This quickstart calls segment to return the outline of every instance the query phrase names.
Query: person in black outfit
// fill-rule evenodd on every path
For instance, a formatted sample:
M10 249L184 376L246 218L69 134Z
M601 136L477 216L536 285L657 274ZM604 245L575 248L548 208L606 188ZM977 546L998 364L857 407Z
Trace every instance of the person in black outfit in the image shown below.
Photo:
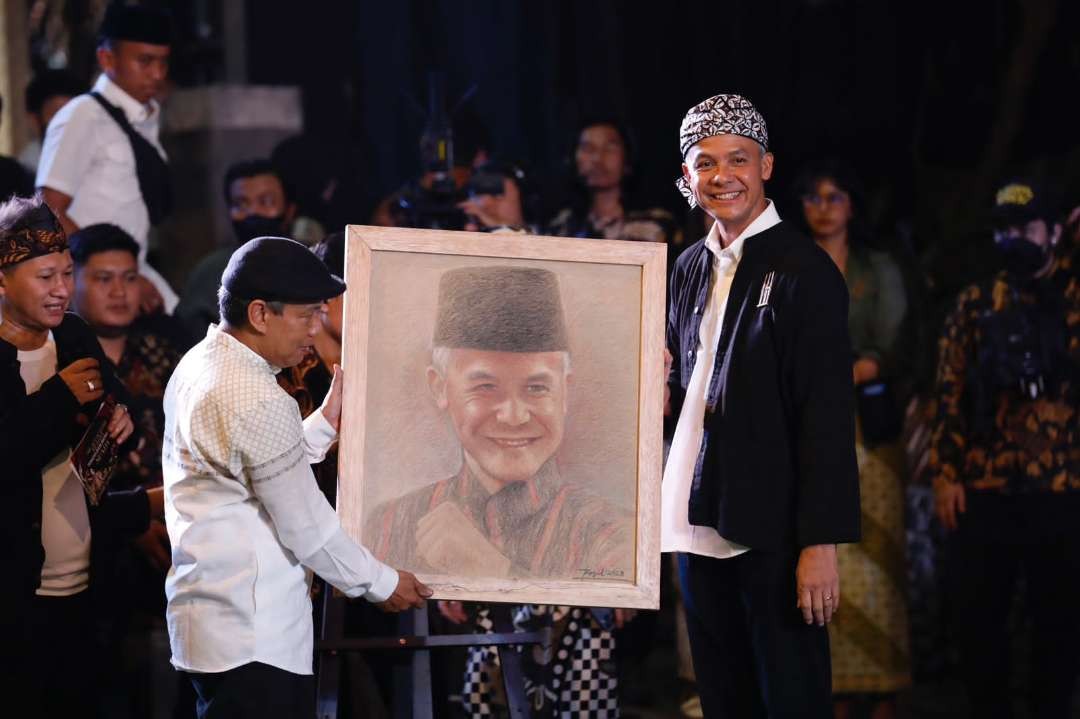
M683 176L677 184L692 206L699 205L716 220L709 234L681 254L672 273L667 343L673 365L669 381L672 416L678 418L662 488L662 550L678 552L692 653L704 715L728 717L832 717L831 680L827 625L840 602L835 544L859 540L860 510L854 439L854 395L847 324L848 298L843 277L824 251L782 222L763 189L773 165L764 118L747 99L737 95L716 95L689 110L680 131Z
M5 549L0 560L4 589L0 594L0 687L8 697L21 696L43 717L92 716L95 696L95 645L92 632L96 578L118 542L145 531L152 513L161 515L161 494L142 491L107 493L96 507L90 504L69 462L70 454L106 394L120 402L107 424L110 436L127 452L134 425L123 403L128 395L107 367L96 337L82 320L66 311L72 290L72 262L64 233L54 213L39 199L15 198L0 206L0 451L4 466L0 488L0 539Z

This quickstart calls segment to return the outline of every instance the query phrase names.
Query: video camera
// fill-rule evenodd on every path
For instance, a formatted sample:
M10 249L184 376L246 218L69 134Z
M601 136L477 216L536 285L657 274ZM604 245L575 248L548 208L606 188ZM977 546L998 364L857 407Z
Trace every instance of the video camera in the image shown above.
M390 209L398 225L418 228L459 230L465 227L467 219L465 213L457 206L464 200L481 195L503 195L504 179L509 176L502 168L490 164L471 170L465 167L455 168L455 148L452 116L476 91L475 85L466 92L451 114L446 112L444 83L441 74L433 73L429 79L429 98L427 120L419 141L422 172L421 177L411 182L398 192ZM474 152L483 148L473 147Z

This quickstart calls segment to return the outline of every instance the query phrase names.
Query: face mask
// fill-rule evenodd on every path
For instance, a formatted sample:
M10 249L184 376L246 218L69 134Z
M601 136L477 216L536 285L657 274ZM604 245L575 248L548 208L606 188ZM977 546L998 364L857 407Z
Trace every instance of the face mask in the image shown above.
M1037 272L1045 266L1047 259L1047 251L1043 248L1028 240L1020 237L1004 237L996 241L996 246L1003 260L1005 269L1016 278L1024 280L1032 278Z
M233 227L238 243L242 244L257 237L264 236L282 236L285 232L284 214L268 217L252 213L242 220L232 222Z

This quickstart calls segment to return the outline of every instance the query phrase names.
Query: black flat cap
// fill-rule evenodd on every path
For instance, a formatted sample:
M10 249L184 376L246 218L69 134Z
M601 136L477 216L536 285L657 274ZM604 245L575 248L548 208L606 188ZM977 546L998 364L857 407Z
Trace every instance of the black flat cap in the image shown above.
M294 240L280 237L259 237L246 242L233 253L222 276L222 285L231 295L248 300L258 299L296 304L320 302L339 296L346 290L346 285L340 278L332 274L325 264L304 245Z
M550 271L538 268L512 266L463 267L447 271L440 277L437 317L433 340L434 347L465 348L491 351L522 352L565 351L569 350L557 276Z
M99 37L111 40L122 40L159 45L169 45L172 40L172 27L171 16L168 11L142 6L128 5L120 1L114 1L107 7L103 21L99 29Z

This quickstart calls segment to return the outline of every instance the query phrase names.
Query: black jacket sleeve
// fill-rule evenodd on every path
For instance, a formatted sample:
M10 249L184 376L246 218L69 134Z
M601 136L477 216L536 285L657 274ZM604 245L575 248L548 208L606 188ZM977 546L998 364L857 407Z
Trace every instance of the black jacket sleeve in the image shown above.
M842 276L826 256L812 263L810 270L801 274L795 293L796 306L801 308L794 336L794 361L790 371L796 442L795 450L798 482L796 505L796 541L799 546L853 542L858 541L860 532L860 508L857 464L854 451L855 413L851 347L848 329L848 292Z
M69 443L71 427L79 407L77 400L61 378L57 375L50 378L34 393L27 395L16 365L5 373L4 382L6 387L0 413L0 457L25 456L34 467L42 467ZM18 472L0 472L0 478L22 479Z

